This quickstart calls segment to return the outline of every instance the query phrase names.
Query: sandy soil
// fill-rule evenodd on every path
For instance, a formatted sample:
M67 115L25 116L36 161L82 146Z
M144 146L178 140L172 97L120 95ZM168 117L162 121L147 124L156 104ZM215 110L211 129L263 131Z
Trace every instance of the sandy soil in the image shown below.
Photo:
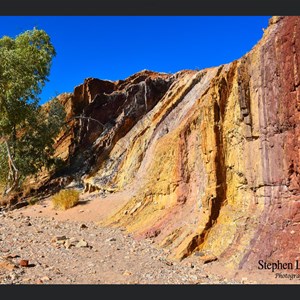
M226 269L221 260L206 264L200 263L198 256L192 256L180 262L168 260L168 251L156 247L152 239L138 240L121 228L109 228L101 227L96 223L121 208L127 202L126 198L116 194L103 198L95 193L86 195L81 198L80 204L66 211L58 211L53 209L50 199L46 199L34 205L7 212L0 211L0 284L152 284L300 284L300 279L293 279L275 278L275 274L267 270L258 272L241 270L235 271ZM29 261L27 266L21 266L21 260Z
M96 192L80 196L80 200L78 205L67 210L54 210L51 202L51 198L47 198L41 201L36 205L27 206L21 213L25 216L35 217L39 216L50 217L60 221L66 221L71 220L71 221L94 222L98 222L117 211L128 201L126 197L123 197L121 193L115 194L110 195L104 198L100 197Z

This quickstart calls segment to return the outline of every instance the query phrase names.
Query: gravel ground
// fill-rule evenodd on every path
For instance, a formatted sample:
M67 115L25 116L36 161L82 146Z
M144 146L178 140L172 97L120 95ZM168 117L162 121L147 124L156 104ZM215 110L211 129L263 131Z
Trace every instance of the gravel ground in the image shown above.
M138 241L121 229L99 227L93 222L60 221L50 217L38 216L32 217L23 215L21 208L17 215L13 212L0 212L0 284L7 284L232 284L245 283L241 281L229 280L221 276L208 274L205 270L205 265L199 265L187 260L180 262L171 261L167 259L167 253L162 249L157 249L151 239L142 240Z

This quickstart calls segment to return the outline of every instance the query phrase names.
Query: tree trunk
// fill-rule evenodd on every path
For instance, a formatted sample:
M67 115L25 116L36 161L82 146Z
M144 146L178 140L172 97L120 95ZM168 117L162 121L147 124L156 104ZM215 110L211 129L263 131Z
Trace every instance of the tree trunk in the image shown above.
M19 172L17 168L16 167L11 154L9 146L7 141L5 141L5 143L7 151L8 160L9 172L8 176L7 185L4 191L4 195L6 195L8 194L18 186L19 182Z

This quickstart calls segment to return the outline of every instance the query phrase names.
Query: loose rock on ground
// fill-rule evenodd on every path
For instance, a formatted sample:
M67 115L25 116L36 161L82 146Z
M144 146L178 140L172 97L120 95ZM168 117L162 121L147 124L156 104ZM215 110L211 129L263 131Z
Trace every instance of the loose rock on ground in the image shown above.
M138 241L122 229L108 228L101 227L92 222L58 221L48 217L38 216L33 217L25 216L21 213L17 214L10 212L0 212L0 284L7 284L147 284L204 284L225 283L224 278L208 275L198 265L192 268L190 264L185 262L172 262L167 259L167 253L161 249L157 249L153 244L151 239Z

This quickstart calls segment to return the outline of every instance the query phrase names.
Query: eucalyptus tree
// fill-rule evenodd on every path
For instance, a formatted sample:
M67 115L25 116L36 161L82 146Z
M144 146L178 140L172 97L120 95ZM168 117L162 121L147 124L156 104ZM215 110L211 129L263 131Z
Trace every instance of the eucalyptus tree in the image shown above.
M56 53L49 36L45 31L34 28L18 35L14 38L3 36L0 40L0 181L3 187L3 193L6 194L19 188L21 180L30 175L35 174L44 167L50 168L54 163L53 155L54 151L53 147L54 141L65 121L65 112L62 105L55 99L50 102L46 109L39 105L39 96L49 76L52 60Z

